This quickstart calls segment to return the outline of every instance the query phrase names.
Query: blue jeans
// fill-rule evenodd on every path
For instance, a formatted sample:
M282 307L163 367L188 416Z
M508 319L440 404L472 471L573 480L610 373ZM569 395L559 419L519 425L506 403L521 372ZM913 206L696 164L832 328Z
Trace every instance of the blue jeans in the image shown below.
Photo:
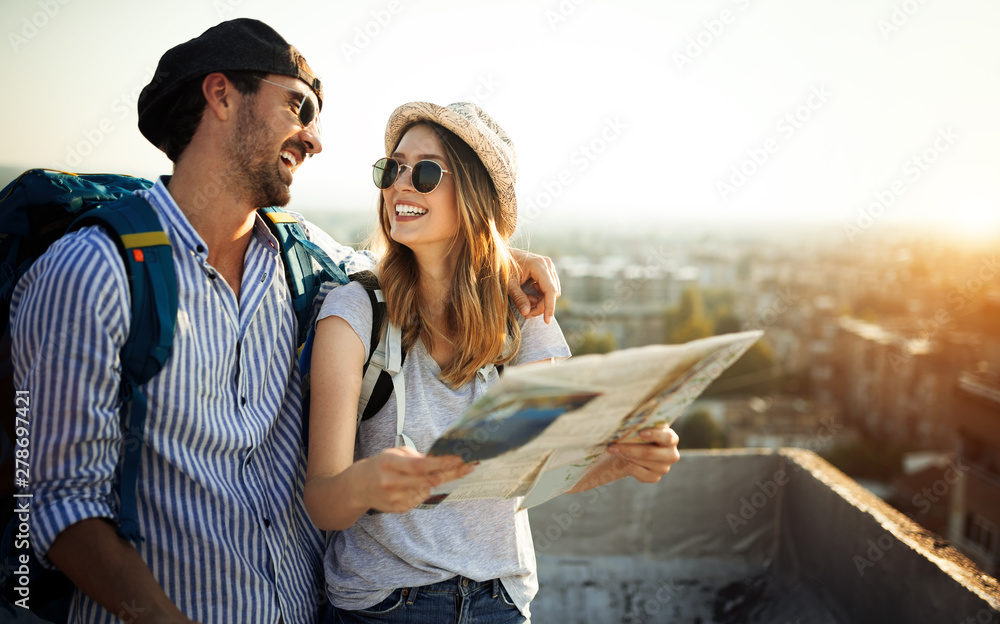
M387 599L367 609L355 611L338 610L324 617L323 624L363 624L370 623L429 624L528 624L498 579L479 582L459 576L444 581L421 587L396 589Z

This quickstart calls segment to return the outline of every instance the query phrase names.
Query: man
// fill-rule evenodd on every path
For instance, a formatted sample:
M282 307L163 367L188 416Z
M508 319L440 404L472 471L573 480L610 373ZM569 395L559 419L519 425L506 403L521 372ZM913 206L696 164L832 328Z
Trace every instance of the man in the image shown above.
M228 21L165 53L139 101L139 130L174 162L174 171L142 195L155 209L172 244L179 294L177 328L171 354L162 371L142 387L149 401L136 494L140 542L132 544L117 534L116 470L122 445L132 443L119 430L120 349L130 328L127 278L119 252L106 233L95 226L64 237L36 262L16 287L11 307L15 384L31 396L32 543L39 557L62 570L77 585L70 622L249 622L298 624L316 621L322 574L322 535L310 524L302 502L304 472L300 377L296 362L297 326L275 240L255 212L258 207L287 204L294 173L306 158L323 150L317 118L323 90L302 55L271 28L254 19ZM307 223L307 234L350 272L371 267L371 258L338 244ZM547 294L544 312L550 316L559 281L548 272L548 259L533 258L525 269ZM440 458L413 458L413 469L429 476L442 467Z

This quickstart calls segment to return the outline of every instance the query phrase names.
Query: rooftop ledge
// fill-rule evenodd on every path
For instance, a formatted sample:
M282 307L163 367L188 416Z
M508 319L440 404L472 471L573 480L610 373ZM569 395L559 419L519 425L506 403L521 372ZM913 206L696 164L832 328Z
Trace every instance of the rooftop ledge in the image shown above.
M540 590L532 605L533 620L541 622L641 623L646 622L822 624L874 623L1000 623L1000 585L944 541L904 516L810 451L740 449L719 451L688 451L659 485L642 485L630 479L577 495L565 495L529 511L537 555Z

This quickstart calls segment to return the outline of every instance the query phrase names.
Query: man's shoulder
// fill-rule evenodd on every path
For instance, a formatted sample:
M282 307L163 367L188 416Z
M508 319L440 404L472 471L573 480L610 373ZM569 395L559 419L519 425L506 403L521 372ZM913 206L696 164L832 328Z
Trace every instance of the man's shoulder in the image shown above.
M124 263L115 238L104 228L98 225L90 225L64 235L55 241L36 261L33 266L50 266L82 269L95 262L110 263L124 271Z
M335 263L342 264L346 272L350 274L373 269L376 263L376 258L370 250L356 250L351 246L337 241L325 231L314 223L305 219L300 213L288 212L302 223L309 239L324 250Z
M73 316L101 318L101 323L109 323L116 317L123 318L128 315L118 314L114 310L125 310L129 304L129 288L123 259L115 242L110 235L98 226L88 226L61 237L39 256L18 281L11 297L10 319L13 327L27 328L28 319L38 316L56 319L55 307L74 310Z
M62 236L35 260L18 282L16 289L15 300L32 286L40 285L46 293L60 284L72 284L77 288L99 292L118 286L127 285L124 261L116 241L104 228L95 225L85 227Z

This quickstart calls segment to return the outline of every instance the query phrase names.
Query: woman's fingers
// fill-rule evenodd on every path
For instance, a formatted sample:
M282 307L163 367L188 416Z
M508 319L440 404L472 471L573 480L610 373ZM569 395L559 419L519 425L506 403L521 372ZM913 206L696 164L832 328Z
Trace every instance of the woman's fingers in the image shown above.
M609 452L618 456L628 462L627 470L629 474L638 480L645 483L656 483L681 458L678 449L679 438L675 432L667 426L657 428L647 429L640 432L640 437L646 442L637 444L630 443L616 444L610 447Z
M405 448L387 449L372 459L375 472L372 495L374 500L372 506L380 511L401 512L411 509L428 498L432 487L463 476L473 468L464 464L458 456L436 457L426 457L411 449Z

